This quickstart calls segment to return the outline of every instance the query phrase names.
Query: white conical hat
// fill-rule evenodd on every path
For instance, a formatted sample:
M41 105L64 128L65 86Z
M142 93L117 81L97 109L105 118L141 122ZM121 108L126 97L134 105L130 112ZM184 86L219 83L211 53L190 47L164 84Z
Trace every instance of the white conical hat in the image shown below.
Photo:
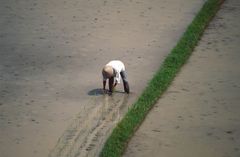
M108 65L105 65L102 71L103 76L109 78L114 76L114 71L112 67Z

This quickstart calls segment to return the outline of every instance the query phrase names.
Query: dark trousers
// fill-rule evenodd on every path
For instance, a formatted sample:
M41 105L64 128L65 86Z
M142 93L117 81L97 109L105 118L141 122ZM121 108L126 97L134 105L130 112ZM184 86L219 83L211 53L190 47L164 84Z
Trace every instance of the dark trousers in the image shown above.
M123 81L124 90L127 94L128 92L129 94L130 90L129 84L127 80L126 73L125 71L121 72L120 73L121 77ZM112 78L109 78L109 91L112 92L114 81L114 77L110 77Z
M126 72L124 71L122 72L120 72L121 77L122 77L124 89L125 92L128 93L130 92L129 84L127 80Z

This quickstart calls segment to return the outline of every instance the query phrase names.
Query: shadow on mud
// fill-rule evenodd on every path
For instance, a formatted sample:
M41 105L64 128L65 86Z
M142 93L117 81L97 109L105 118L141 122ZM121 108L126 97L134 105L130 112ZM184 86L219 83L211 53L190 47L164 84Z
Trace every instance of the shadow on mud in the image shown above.
M103 90L104 89L98 88L94 89L93 89L90 91L88 93L89 96L98 96L107 94L108 93L104 93ZM124 94L126 92L120 91L116 91L118 90L114 91L114 93L120 93Z

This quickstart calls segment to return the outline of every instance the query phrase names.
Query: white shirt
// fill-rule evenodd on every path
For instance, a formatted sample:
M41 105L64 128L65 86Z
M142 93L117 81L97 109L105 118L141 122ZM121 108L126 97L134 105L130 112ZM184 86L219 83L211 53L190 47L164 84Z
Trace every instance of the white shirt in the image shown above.
M119 84L121 79L120 72L125 71L125 65L123 64L124 63L118 60L113 60L111 61L105 65L110 66L115 70L116 74L115 78L117 83ZM105 78L102 79L107 80Z

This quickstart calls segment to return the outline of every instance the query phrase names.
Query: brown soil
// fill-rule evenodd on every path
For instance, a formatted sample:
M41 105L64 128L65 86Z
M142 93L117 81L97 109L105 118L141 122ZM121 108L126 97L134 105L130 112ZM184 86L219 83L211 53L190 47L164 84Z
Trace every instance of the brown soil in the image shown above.
M201 6L204 1L180 0L156 0L152 1L136 0L102 0L98 1L90 0L72 0L68 1L60 0L37 0L33 1L25 0L8 0L0 3L0 113L0 154L4 157L38 157L95 156L99 151L109 133L129 107L140 94L147 83L176 42ZM122 85L117 87L117 92L111 97L101 94L99 89L102 85L101 74L101 67L111 59L119 59L125 62L132 93L128 96L122 93L123 89Z

